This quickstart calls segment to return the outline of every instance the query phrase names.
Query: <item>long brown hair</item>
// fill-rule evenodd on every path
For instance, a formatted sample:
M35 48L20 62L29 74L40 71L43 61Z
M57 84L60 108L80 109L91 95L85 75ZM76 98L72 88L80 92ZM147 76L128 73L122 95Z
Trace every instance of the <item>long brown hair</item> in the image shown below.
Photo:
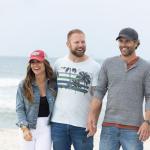
M27 72L26 76L24 80L23 87L24 91L24 95L29 101L30 102L34 101L33 100L33 95L32 82L36 81L35 80L35 75L32 70L31 68L31 64L29 62L29 65L27 67ZM51 67L49 62L46 60L43 61L43 62L45 66L45 68L46 78L51 80L53 77L53 71Z

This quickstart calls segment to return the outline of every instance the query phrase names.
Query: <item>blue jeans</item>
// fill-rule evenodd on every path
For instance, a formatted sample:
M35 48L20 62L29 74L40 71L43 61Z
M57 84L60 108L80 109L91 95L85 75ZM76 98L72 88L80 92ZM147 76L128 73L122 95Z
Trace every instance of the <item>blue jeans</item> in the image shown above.
M86 133L85 128L77 127L70 125L66 124L56 123L52 122L51 125L51 133L53 145L53 149L56 150L71 150L71 145L73 144L75 150L93 150L93 137L91 137L87 138L87 131Z
M143 142L140 141L138 135L137 136L137 131L128 129L122 129L115 127L102 127L101 135L100 140L100 150L119 150L122 145L123 150L143 150Z

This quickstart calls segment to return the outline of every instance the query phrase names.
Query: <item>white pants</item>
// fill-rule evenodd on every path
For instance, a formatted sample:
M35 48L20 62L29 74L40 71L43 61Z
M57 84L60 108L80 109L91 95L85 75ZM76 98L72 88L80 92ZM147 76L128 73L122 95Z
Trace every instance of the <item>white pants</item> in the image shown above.
M28 141L24 140L22 131L20 129L19 133L20 132L21 139L20 137L21 141L21 150L51 150L51 130L49 125L47 125L48 121L48 117L39 117L37 120L37 122L36 129L30 129L30 130L32 134L32 141Z

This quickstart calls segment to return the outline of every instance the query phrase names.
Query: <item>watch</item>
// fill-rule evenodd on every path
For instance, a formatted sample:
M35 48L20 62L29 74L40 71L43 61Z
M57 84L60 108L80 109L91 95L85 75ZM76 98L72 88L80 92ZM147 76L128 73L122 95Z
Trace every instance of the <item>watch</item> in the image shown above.
M146 122L149 126L150 124L150 120L144 120L144 122Z

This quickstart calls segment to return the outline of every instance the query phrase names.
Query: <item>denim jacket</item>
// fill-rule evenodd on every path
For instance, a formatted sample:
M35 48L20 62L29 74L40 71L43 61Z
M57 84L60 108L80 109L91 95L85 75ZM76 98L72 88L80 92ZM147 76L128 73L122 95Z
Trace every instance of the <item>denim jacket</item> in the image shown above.
M33 102L29 102L25 96L24 97L23 86L23 81L19 84L16 97L16 111L18 120L17 124L19 127L24 126L28 126L26 127L35 129L36 127L37 120L38 116L40 101L40 92L38 87L36 83L34 81L32 84L33 93L34 95ZM54 104L56 95L56 82L55 80L49 81L51 80L46 80L46 95L49 106L49 110L50 114L49 115L49 119L48 124L50 124L50 121L52 114Z

